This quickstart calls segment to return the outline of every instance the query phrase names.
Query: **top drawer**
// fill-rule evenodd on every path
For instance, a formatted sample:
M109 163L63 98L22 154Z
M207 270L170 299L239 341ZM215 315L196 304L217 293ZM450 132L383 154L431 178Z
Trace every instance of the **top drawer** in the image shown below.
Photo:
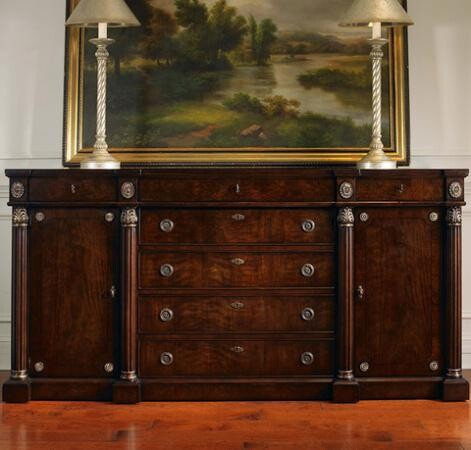
M356 187L357 193L355 198L359 201L442 201L444 198L444 183L442 178L412 177L382 178L363 178L359 177L356 182Z
M202 179L169 178L144 178L140 180L140 201L172 202L209 202L213 201L260 202L322 202L335 201L335 184L334 179L324 178L259 178L253 179L232 177L228 178L222 178L210 177Z
M31 178L29 187L30 189L30 201L74 202L87 201L93 202L112 201L116 201L116 184L114 178L90 176L89 177L83 176L77 177L67 176L65 177L45 177Z

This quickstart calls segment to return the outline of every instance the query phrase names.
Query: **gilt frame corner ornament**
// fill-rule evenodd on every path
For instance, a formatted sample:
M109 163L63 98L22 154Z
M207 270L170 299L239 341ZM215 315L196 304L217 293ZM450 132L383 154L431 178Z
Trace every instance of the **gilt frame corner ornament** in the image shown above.
M169 143L159 146L148 146L135 143L114 146L111 141L109 151L124 166L301 166L324 165L354 165L368 153L369 140L361 147L352 144L340 147L300 146L289 140L289 147L283 144L270 146L261 142L254 145L249 138L247 146L227 147L190 145L186 146ZM85 31L74 28L68 28L66 34L65 88L64 103L63 156L63 165L67 167L78 167L81 161L93 151L92 146L84 143L84 121L84 92L86 67L85 56L88 43ZM389 144L385 149L386 154L400 165L408 165L410 161L408 62L408 41L406 29L390 29L388 50L389 64ZM80 0L64 0L67 4L67 14L71 12ZM240 5L236 0L228 0L228 7ZM206 5L210 11L211 4L204 0L199 0ZM108 119L113 119L113 110L109 110ZM109 128L109 138L113 137L113 130ZM129 6L133 8L133 0L128 0ZM259 136L267 134L264 127ZM109 52L113 58L113 45ZM406 7L406 0L401 1ZM119 38L114 45L119 45Z

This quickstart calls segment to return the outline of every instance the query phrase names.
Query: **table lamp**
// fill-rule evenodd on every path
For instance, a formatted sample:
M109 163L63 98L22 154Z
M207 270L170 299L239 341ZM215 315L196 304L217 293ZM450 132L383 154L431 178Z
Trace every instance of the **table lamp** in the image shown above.
M108 146L106 140L106 101L107 79L107 62L109 54L106 48L115 41L107 37L107 27L123 27L140 26L139 22L127 5L124 0L81 0L66 22L66 26L76 26L85 28L89 27L98 28L98 37L89 41L98 47L95 55L97 59L97 115L96 140L92 154L81 161L80 167L84 169L120 169L120 163L108 151Z
M369 57L372 61L373 81L372 85L373 99L373 115L372 138L369 153L357 163L357 167L363 169L392 169L397 167L397 163L385 154L382 139L382 90L381 69L383 54L382 48L389 40L383 39L381 34L382 26L389 27L400 27L413 25L413 21L397 0L355 0L341 22L339 26L364 27L368 26L372 28L372 38L367 41L373 46Z

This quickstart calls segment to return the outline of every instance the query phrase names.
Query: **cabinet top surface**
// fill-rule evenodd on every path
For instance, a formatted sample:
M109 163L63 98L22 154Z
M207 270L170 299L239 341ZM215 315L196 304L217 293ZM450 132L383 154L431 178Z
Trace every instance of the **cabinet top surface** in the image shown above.
M363 170L352 168L306 167L302 168L288 167L284 168L279 167L187 167L175 166L175 167L137 169L133 168L125 168L118 170L92 170L70 169L6 169L5 173L7 177L52 176L88 176L135 177L167 174L184 175L200 175L217 177L226 174L234 174L248 176L279 175L288 177L293 176L344 177L373 177L392 178L400 176L412 177L416 176L427 177L431 176L458 177L467 177L470 169L413 169L405 168L390 170Z

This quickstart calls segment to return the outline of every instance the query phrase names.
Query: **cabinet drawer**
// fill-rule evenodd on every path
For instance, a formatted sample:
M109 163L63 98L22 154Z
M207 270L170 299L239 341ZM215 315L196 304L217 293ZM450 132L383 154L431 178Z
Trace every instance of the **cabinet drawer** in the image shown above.
M444 200L444 188L443 179L437 178L398 177L396 178L358 178L356 184L357 188L356 200L361 201L440 201Z
M200 252L178 252L140 251L140 288L196 288L229 287L308 287L314 286L329 287L334 286L334 259L332 253L294 252L286 252L276 251L270 252L242 251L238 252L222 252L218 251Z
M334 239L334 231L331 212L327 210L306 210L238 209L212 210L190 209L178 210L168 209L166 210L143 210L141 214L141 243L274 243L332 243Z
M88 201L92 202L111 201L116 201L116 185L114 179L106 177L91 177L81 176L76 178L72 176L65 177L46 177L30 178L30 201L54 201L63 202Z
M273 297L238 297L222 296L218 297L198 296L172 297L141 297L139 301L139 332L144 333L167 333L206 332L210 333L231 332L333 332L335 328L335 296L322 296L314 297L285 295Z
M334 201L335 197L335 188L334 179L317 177L299 178L257 177L256 179L240 178L231 175L227 177L207 176L203 178L144 178L140 180L140 201L172 202L200 202L223 201L234 201L249 202L253 201L268 202L279 202Z
M246 339L202 340L155 340L151 338L141 338L139 347L140 367L140 377L191 376L286 376L294 375L305 376L322 375L326 376L334 374L334 340L280 340L274 341Z

